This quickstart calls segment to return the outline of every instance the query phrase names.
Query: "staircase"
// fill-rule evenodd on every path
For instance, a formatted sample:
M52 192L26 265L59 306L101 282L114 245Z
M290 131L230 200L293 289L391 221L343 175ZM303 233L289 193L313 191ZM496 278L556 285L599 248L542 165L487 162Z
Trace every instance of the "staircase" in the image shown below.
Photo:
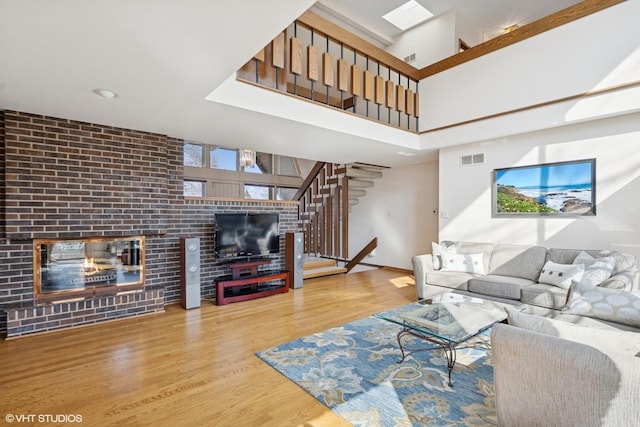
M352 205L353 206L358 204L360 198L365 196L367 189L374 187L374 180L377 179L382 178L383 174L382 171L385 167L360 163L352 163L347 165L346 170L346 175L349 180L349 211Z
M339 267L337 261L325 258L317 257L310 255L306 255L304 260L303 275L303 279L309 279L331 275L347 273L347 269L344 267Z
M293 198L299 201L299 218L305 238L304 247L305 259L303 277L305 279L345 273L355 266L360 259L349 261L348 256L348 215L352 206L358 203L360 198L367 194L367 189L374 187L374 180L382 177L383 167L361 163L354 163L346 165L339 165L318 161Z

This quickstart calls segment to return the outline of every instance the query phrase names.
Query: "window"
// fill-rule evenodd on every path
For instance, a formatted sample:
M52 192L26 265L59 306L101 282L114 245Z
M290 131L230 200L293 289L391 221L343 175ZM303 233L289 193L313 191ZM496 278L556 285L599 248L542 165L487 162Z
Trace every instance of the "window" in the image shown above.
M250 199L269 200L271 193L271 187L264 185L259 185L245 184L244 187L245 198Z
M244 170L246 172L262 174L272 174L273 172L272 159L272 155L267 153L261 153L257 152L256 155L256 165L252 167L245 167Z
M295 177L299 176L294 159L291 157L277 155L275 156L276 168L276 174L283 176L290 176Z
M183 184L183 192L184 196L197 197L205 197L205 182L199 181L189 180L185 180Z
M292 187L277 187L276 192L276 200L293 200L293 196L295 195L298 190L298 188Z
M186 143L185 142L183 150L183 166L200 167L204 167L204 146L200 144Z
M238 161L237 160L238 154L237 150L218 147L210 148L210 167L214 169L236 171L237 169Z

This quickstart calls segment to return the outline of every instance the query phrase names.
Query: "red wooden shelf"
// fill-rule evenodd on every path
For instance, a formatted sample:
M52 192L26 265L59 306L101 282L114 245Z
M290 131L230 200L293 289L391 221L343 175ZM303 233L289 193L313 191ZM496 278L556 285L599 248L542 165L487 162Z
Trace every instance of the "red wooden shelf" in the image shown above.
M251 277L237 278L232 278L228 280L221 280L216 283L216 305L224 305L228 303L243 301L263 297L280 293L285 293L289 291L289 273L286 271L280 271L276 272L265 272ZM247 292L236 294L238 295L225 296L225 289L244 286L245 287L251 286ZM261 289L259 284L266 282L278 280L284 279L284 284L280 286L276 285ZM246 268L244 266L239 268ZM246 291L244 288L242 291Z

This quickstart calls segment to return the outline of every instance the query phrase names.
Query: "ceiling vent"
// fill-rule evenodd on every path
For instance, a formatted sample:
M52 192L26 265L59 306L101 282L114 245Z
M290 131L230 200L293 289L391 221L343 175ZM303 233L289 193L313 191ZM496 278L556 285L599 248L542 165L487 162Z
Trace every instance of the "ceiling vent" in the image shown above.
M415 62L416 58L416 54L414 53L413 53L408 56L405 57L404 60L406 63L410 63Z
M470 166L475 165L484 164L484 153L477 153L479 154L475 154L460 156L460 166Z

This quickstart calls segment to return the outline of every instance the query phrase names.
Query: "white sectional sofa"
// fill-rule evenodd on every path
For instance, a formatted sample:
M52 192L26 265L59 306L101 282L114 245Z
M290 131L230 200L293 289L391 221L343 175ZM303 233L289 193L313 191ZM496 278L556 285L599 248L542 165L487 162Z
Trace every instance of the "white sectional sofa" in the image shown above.
M640 418L640 295L638 288L638 271L634 255L612 251L545 248L538 246L446 241L433 246L433 254L414 256L413 261L417 296L423 298L436 292L435 287L451 288L464 293L526 305L523 312L507 306L507 324L494 324L491 334L497 425L515 427L577 426L586 427L638 425Z
M492 328L491 339L496 409L498 425L514 427L556 426L611 427L639 425L640 419L640 333L616 330L615 323L597 325L598 318L590 327L577 326L564 321L511 311L508 317L508 324L497 324ZM640 331L638 327L629 330Z
M564 307L571 281L565 281L564 285L545 283L541 283L541 273L545 265L572 266L575 259L583 252L594 258L611 258L615 261L608 278L596 285L607 288L630 290L638 290L638 272L635 255L613 251L551 248L523 245L444 241L438 245L434 244L434 251L439 253L413 256L413 264L417 296L422 299L428 295L428 287L432 285L466 291L481 297L485 296L516 301L526 304L560 311ZM557 274L549 277L558 279L560 272L550 272ZM565 277L569 278L569 273L565 271Z

